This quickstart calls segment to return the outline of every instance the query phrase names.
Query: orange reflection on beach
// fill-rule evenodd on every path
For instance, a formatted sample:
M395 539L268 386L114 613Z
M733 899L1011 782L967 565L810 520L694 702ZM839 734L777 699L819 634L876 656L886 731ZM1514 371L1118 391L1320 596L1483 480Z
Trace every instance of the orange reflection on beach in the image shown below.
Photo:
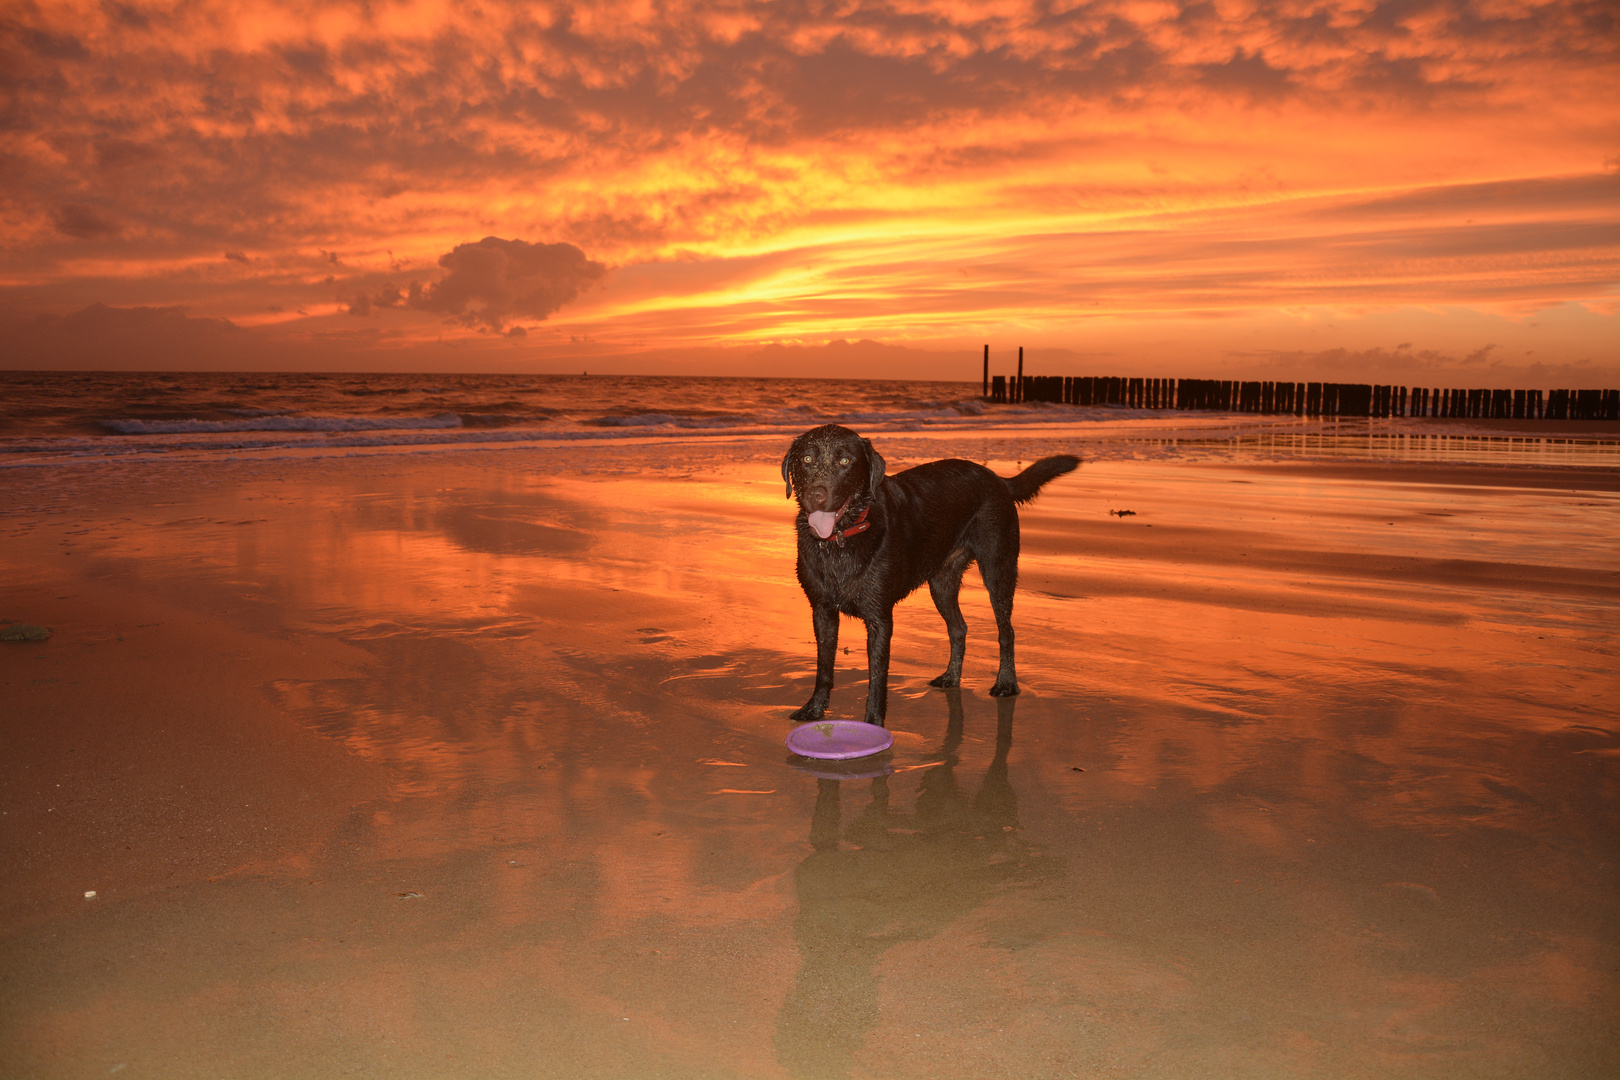
M1026 510L1017 622L1022 696L990 700L995 631L975 576L963 594L971 638L961 692L928 688L946 653L938 615L923 595L897 609L890 723L897 745L862 774L787 760L785 715L808 695L814 658L807 609L793 576L792 512L771 455L689 476L703 448L674 451L640 474L615 475L600 451L516 450L421 462L396 457L198 465L152 506L135 486L74 524L72 559L53 552L54 533L20 534L5 558L42 576L41 599L115 587L165 606L150 649L185 619L264 644L185 691L221 701L249 691L280 717L255 760L201 763L249 775L286 769L270 739L314 732L385 781L346 803L319 802L296 839L136 890L101 881L105 906L54 911L3 939L9 967L25 981L12 1041L25 1062L164 1060L173 1076L247 1072L291 1059L318 1073L349 1053L405 1070L448 1045L486 1072L542 1064L548 1073L971 1076L985 1059L1025 1076L1118 1067L1230 1076L1260 1067L1303 1074L1451 1075L1507 1060L1580 1077L1590 1023L1616 998L1604 875L1615 802L1609 649L1616 614L1613 490L1483 485L1443 470L1348 475L1323 466L1092 462ZM861 627L846 622L831 713L860 715L865 661ZM111 705L152 739L165 738L160 695ZM5 654L7 664L87 664L96 653L63 624L68 653ZM34 709L51 709L55 683L18 682ZM90 806L114 781L98 776L62 806ZM220 796L201 820L258 819ZM155 832L151 851L191 851L185 835ZM55 880L27 869L23 893Z

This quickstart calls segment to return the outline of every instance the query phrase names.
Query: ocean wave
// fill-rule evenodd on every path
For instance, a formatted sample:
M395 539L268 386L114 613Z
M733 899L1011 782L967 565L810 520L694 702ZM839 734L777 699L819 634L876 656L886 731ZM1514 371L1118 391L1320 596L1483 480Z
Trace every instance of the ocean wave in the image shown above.
M719 428L731 428L742 425L770 423L757 417L747 417L730 414L715 414L698 416L663 413L643 413L628 415L604 416L581 421L591 427L612 428L669 427L684 429Z
M289 432L279 439L276 432L195 432L173 433L167 437L129 441L103 438L19 439L0 439L0 463L9 457L42 454L61 460L107 457L155 457L178 452L265 451L270 450L315 451L338 449L399 447L444 448L485 446L505 443L611 441L653 436L690 437L695 433L671 428L661 431L521 429L456 428L416 431L303 433ZM732 429L724 434L772 434L778 430L773 428Z
M498 427L529 423L543 422L550 418L544 415L537 415L530 413L520 414L469 412L458 413L466 427Z
M926 408L809 413L793 407L759 414L650 412L577 418L570 423L608 437L666 434L735 433L746 430L797 430L809 423L835 423L866 431L902 431L936 427L1000 427L1008 424L1035 425L1158 417L1153 411L1040 404L1001 406L991 411L974 399ZM100 426L121 436L213 435L244 433L333 434L356 432L393 432L403 441L414 441L410 433L466 429L524 428L554 421L552 410L538 409L524 413L484 412L446 412L433 416L296 416L271 411L230 420L157 420L125 419L100 421ZM545 437L560 437L563 431L547 430Z
M432 417L392 417L294 416L274 414L227 421L190 419L149 421L136 419L104 420L100 422L103 427L122 435L160 435L247 432L330 432L439 429L461 427L464 421L457 413L445 413Z

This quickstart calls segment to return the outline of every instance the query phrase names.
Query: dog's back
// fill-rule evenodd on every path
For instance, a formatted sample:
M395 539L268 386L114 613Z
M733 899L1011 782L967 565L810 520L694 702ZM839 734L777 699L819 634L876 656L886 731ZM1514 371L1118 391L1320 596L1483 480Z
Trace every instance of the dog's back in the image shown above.
M1014 477L1005 479L980 464L956 458L924 463L888 478L877 498L884 508L881 520L893 534L891 542L910 572L904 574L903 597L929 580L950 562L979 562L982 571L987 560L1006 565L1006 574L1015 575L1019 543L1017 504L1028 504L1045 483L1078 467L1079 458L1064 455L1042 459Z

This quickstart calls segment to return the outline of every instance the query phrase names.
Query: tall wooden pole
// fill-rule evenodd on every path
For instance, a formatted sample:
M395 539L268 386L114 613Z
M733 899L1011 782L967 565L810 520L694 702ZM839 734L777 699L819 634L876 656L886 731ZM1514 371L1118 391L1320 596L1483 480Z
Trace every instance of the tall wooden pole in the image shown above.
M988 399L990 394L989 355L989 347L986 343L983 350L983 387L982 394L983 398Z
M1016 384L1017 390L1013 400L1018 402L1022 402L1024 389L1023 384L1023 354L1024 352L1023 347L1019 347L1018 353L1017 376Z

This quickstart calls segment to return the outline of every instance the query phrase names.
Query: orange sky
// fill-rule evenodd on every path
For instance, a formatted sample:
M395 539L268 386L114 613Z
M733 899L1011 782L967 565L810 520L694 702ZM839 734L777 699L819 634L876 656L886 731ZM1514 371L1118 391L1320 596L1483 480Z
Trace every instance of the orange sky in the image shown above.
M1419 0L1355 3L983 2L615 3L9 3L0 22L5 121L0 127L0 321L11 366L802 372L977 378L983 342L1004 369L1019 344L1044 371L1187 376L1258 373L1418 382L1468 376L1590 386L1620 384L1620 28L1612 3ZM760 351L768 343L817 347L844 338L892 347Z

